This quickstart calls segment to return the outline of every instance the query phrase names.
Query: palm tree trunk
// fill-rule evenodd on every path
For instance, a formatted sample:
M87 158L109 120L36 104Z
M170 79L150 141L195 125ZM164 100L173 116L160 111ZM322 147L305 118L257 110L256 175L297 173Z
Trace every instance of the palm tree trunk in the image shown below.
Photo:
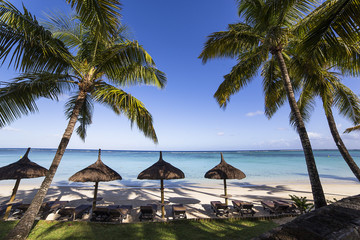
M331 109L328 109L326 116L330 130L337 147L339 150L343 158L350 168L355 176L360 182L360 169L355 162L349 153L339 134L337 130L336 124Z
M309 138L303 121L296 101L292 86L284 59L281 50L274 50L271 54L275 54L279 64L282 73L282 77L284 82L284 86L286 90L291 110L295 117L297 131L301 140L306 162L308 172L313 195L315 208L319 208L327 205L325 197L319 176L316 165L315 160Z
M17 225L8 234L5 239L9 240L13 240L18 239L25 240L29 233L33 225L35 218L39 211L45 197L61 160L64 153L68 144L72 134L79 115L80 110L84 102L86 95L86 91L80 91L66 129L64 133L53 160L48 172L38 191L35 196L26 212Z

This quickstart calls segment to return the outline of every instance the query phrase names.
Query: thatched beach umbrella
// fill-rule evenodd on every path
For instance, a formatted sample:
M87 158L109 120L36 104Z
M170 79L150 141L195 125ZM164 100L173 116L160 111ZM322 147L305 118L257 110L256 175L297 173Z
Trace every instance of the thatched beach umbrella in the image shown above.
M106 181L121 180L122 178L119 174L104 164L101 160L101 149L99 149L99 152L97 161L93 164L76 173L69 178L70 181L77 182L95 182L94 199L93 198L92 210L94 210L96 206L97 195L98 187L98 183L101 181Z
M223 159L223 155L221 152L221 162L205 174L205 178L216 179L223 179L224 183L224 192L225 204L228 205L228 199L227 190L226 179L242 179L246 177L246 175L240 170L225 162L224 157Z
M158 161L154 164L140 173L137 178L140 179L160 180L161 182L161 203L162 213L162 217L163 219L165 215L164 198L164 185L163 180L166 179L166 180L171 179L181 179L185 178L185 176L183 172L179 169L167 162L162 159L162 153L160 150L160 156Z
M31 148L28 148L25 154L21 159L16 162L0 168L0 180L16 179L16 181L11 197L9 201L9 205L6 210L4 218L6 220L10 213L12 205L11 204L14 200L19 186L20 180L24 178L35 178L45 176L48 170L45 168L29 160L28 155Z

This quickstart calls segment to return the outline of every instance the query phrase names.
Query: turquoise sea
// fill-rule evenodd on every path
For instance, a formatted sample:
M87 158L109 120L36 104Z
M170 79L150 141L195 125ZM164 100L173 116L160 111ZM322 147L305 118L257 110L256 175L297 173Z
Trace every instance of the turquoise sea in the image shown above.
M297 183L308 183L308 176L303 152L297 150L291 151L278 150L280 151L229 151L223 152L225 161L243 171L247 177L241 181L241 184L267 184L271 183L284 184L288 182ZM154 163L159 159L159 152L149 151L132 151L102 150L101 158L104 163L119 173L123 180L114 183L126 187L150 187L159 185L156 181L137 180L137 176L140 172ZM205 184L216 180L205 179L204 174L220 162L220 152L208 152L166 151L162 153L164 160L181 169L185 174L185 179L167 181L167 185L175 186L180 183ZM322 182L344 184L357 182L351 171L337 150L315 150L314 152L318 169ZM81 183L72 183L67 180L71 175L93 163L97 160L98 150L67 149L65 153L54 179L53 185L81 185ZM44 167L48 168L55 154L56 149L31 149L29 159ZM2 148L0 151L0 167L4 166L19 160L26 151L26 149ZM360 164L360 150L352 150L350 153L359 166ZM44 178L23 180L22 184L29 184L40 183ZM0 181L0 185L7 184L13 184L13 180Z

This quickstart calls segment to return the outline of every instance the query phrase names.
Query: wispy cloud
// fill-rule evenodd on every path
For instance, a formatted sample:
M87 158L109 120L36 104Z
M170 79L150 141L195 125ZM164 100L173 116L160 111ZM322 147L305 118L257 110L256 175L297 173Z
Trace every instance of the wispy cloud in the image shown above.
M276 129L279 131L287 131L289 129L284 127L280 127Z
M226 133L222 132L217 132L218 137L219 136L222 136Z
M263 115L264 113L265 112L259 110L255 112L250 112L245 115L248 117L252 117L258 115Z
M22 130L15 128L6 126L6 127L0 129L1 130L7 131L11 131L18 132Z
M322 138L322 135L320 133L312 132L308 132L308 135L310 139L318 139Z

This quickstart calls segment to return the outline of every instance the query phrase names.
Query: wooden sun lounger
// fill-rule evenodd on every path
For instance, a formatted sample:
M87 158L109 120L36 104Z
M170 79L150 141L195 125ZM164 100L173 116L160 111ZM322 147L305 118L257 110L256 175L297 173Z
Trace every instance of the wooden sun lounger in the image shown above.
M145 220L153 220L157 211L157 205L153 204L148 204L145 206L140 206L140 212L139 219L140 221Z
M253 205L252 203L238 200L234 200L232 201L234 209L241 214L242 217L245 214L249 214L253 216L257 212L255 211L257 210L253 209Z
M219 202L221 201L212 201L210 202L212 210L215 212L216 216L221 215L228 215L229 211L228 213L229 207L224 203Z
M22 202L11 202L13 203L8 203L0 205L0 217L4 217L3 216L5 213L8 206L12 206L12 208L10 214L16 210L16 207L22 204Z
M55 212L61 208L63 208L67 202L68 201L50 201L46 202L43 202L43 203L40 209L39 214L40 218L46 218L46 216L50 213ZM14 215L18 216L16 217L21 217L27 210L29 208L30 204L20 204L16 206L13 207L15 208Z
M187 218L186 213L186 208L181 204L177 204L179 205L172 205L172 212L174 221L176 219L185 219Z
M74 220L77 218L81 218L84 213L87 212L91 209L91 205L84 204L76 207L66 207L59 210L58 214L62 215L61 216L61 218L66 218L69 220Z
M108 205L110 206L102 207L96 207L93 212L93 217L92 215L91 221L99 221L104 222L117 221L121 222L125 219L126 219L132 208L132 205L120 205L122 206L116 205Z
M264 210L268 210L270 213L271 214L278 214L289 213L293 211L294 211L295 207L294 205L285 201L281 200L272 200L274 201L266 200L262 200L261 203L264 209Z

